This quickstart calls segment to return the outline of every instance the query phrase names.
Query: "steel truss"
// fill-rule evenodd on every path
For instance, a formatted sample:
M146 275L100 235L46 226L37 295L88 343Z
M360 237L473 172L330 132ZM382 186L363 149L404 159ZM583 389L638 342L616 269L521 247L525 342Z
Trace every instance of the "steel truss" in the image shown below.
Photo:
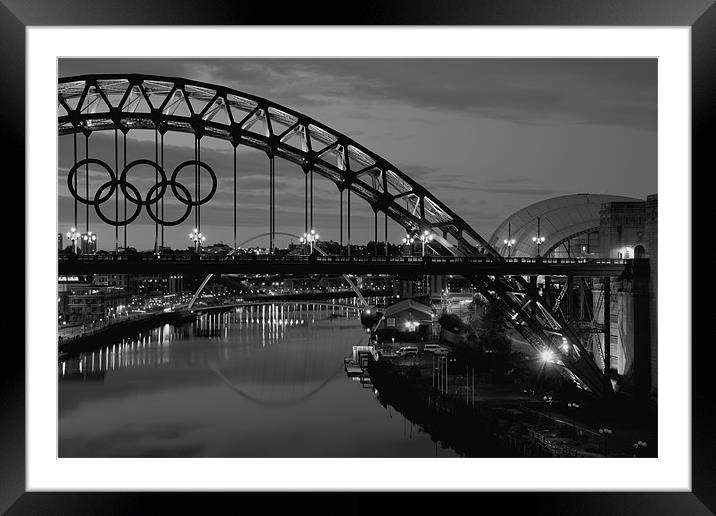
M350 216L351 194L364 199L376 213L375 230L377 240L377 213L384 213L387 239L387 217L393 219L409 233L432 232L445 251L457 256L481 253L498 261L504 260L500 254L462 219L426 189L385 159L341 133L305 115L261 97L220 86L179 78L132 74L106 74L60 78L58 85L58 135L84 134L87 139L94 131L121 131L124 136L124 169L120 175L116 158L114 168L93 160L110 174L110 180L98 190L95 198L76 199L100 212L99 205L115 196L115 226L124 225L126 241L126 200L145 207L157 225L174 225L177 221L164 221L160 200L169 186L180 201L195 211L195 224L200 225L200 207L210 199L216 187L216 178L209 166L201 161L200 142L203 137L224 139L235 148L242 145L264 151L270 160L271 215L269 222L272 246L275 232L274 203L274 160L276 156L299 165L306 176L307 200L309 181L312 198L314 173L332 181L340 192L342 221L343 191L347 192L348 214L348 243L350 247ZM565 374L581 387L603 396L610 389L592 358L567 323L551 309L534 287L521 277L484 277L479 278L481 292L504 311L512 323L537 350L553 350L556 363ZM126 164L126 133L136 129L152 130L161 136L161 165L163 161L163 135L169 131L192 133L195 137L195 160L180 164L170 178L155 159L155 184L144 200L126 178L126 172L134 163ZM176 179L180 169L194 167L196 197ZM204 168L212 178L212 190L201 198L199 168ZM119 224L117 193L120 189L124 195L125 223ZM79 168L76 158L74 174L67 186L75 188ZM100 216L106 223L113 223L108 217Z

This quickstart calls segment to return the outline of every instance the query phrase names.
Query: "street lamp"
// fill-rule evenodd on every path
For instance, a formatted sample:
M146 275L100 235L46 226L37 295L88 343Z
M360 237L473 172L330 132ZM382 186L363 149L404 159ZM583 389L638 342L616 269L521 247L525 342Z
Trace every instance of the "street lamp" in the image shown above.
M434 237L434 235L428 232L430 231L426 230L419 237L422 243L422 256L425 256L425 247L426 243L432 241Z
M540 218L538 217L537 221L538 225L537 230L537 236L532 236L532 240L537 246L537 257L540 257L540 245L545 242L545 237L540 234L541 233L540 226Z
M600 435L602 435L603 439L603 443L604 453L606 456L607 452L607 437L613 434L613 430L605 427L606 428L599 428L598 431Z
M507 239L503 241L506 246L507 246L508 252L508 258L511 257L511 247L516 243L515 239L511 238L511 222L508 222L508 239Z
M516 242L516 240L514 239L506 239L505 241L504 239L504 244L507 246L508 250L508 258L511 257L511 248Z
M73 250L76 255L77 251L77 241L80 237L80 233L76 231L76 227L72 227L70 231L66 233L66 235L72 242L73 246Z
M197 228L194 228L192 232L189 235L189 240L194 242L195 248L195 252L200 253L200 247L201 243L205 242L206 238Z
M85 252L90 255L90 245L95 242L95 247L94 251L96 252L96 244L97 236L90 231L86 234L82 235L83 240L86 242L85 247Z
M409 249L409 254L407 255L411 256L412 254L412 244L414 243L415 239L414 237L408 234L406 234L406 236L402 239L402 243L405 245L409 246L408 251Z
M304 244L308 243L310 246L310 250L309 254L313 253L314 242L318 241L320 237L313 228L308 233L304 233L300 240L300 244Z
M545 363L554 363L554 357L555 359L554 353L551 349L547 348L540 352L540 359Z
M638 456L638 452L640 448L645 448L647 447L647 443L643 441L640 440L632 444L634 450L634 454L632 455L636 458Z

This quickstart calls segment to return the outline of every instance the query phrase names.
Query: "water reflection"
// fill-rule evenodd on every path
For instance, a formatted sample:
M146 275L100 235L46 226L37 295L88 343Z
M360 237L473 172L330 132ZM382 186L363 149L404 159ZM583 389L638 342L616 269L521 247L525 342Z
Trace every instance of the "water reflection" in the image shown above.
M155 456L274 457L390 457L434 456L434 444L426 434L403 435L402 423L386 416L388 408L378 404L369 379L350 380L343 371L343 359L355 345L366 344L367 336L359 322L356 307L342 308L319 304L277 303L252 305L201 315L191 324L178 327L167 325L59 363L59 456Z

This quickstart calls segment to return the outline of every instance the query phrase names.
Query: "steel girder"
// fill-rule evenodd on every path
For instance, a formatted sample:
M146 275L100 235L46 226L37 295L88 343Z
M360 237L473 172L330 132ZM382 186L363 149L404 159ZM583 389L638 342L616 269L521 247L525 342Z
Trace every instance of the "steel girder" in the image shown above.
M552 355L548 361L558 366L560 373L580 387L589 389L599 396L611 391L611 386L606 384L604 375L593 359L589 351L574 330L550 308L545 299L526 281L515 281L516 278L500 278L492 276L482 276L476 278L479 291L502 311L505 317L533 348L540 351L551 351Z
M58 135L119 129L124 133L134 129L158 130L161 134L172 131L194 134L196 138L211 137L229 141L234 147L243 145L264 151L270 157L278 156L300 166L305 174L314 172L334 182L340 191L348 190L368 202L376 213L382 212L403 226L407 232L432 231L446 250L455 255L474 253L481 246L485 255L501 262L502 256L462 219L423 187L388 161L345 135L305 115L261 97L216 85L179 78L133 74L102 74L60 78L58 84ZM551 349L555 354L555 363L578 385L600 395L610 388L603 380L596 365L573 330L546 304L537 291L522 278L482 277L480 290L503 310L513 324L537 350ZM559 346L566 341L570 350L564 353ZM533 316L528 313L530 303L537 307Z

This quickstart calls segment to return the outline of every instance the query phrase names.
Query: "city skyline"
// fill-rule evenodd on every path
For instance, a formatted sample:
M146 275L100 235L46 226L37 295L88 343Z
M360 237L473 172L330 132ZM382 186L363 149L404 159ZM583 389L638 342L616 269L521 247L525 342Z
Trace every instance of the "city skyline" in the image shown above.
M486 239L507 216L530 204L555 196L577 193L607 193L643 198L657 191L656 142L656 59L246 59L60 59L60 77L86 73L131 72L183 77L219 84L262 96L304 113L344 133L395 164L438 197ZM268 230L268 163L263 153L239 147L239 189L238 242ZM202 213L207 243L233 243L231 195L231 149L229 143L204 139L201 158L213 165L219 176L218 193ZM297 166L276 160L277 230L300 235L303 231L303 175ZM338 193L334 185L324 180L315 182L314 225L325 240L338 240L337 213ZM70 137L62 137L59 150L59 233L65 234L74 223L66 179L73 151ZM192 136L168 133L165 139L166 155L172 157L168 169L193 156ZM372 238L372 210L364 203L354 203L353 242L363 243ZM128 245L143 249L154 246L154 227L144 213L128 231ZM155 155L152 131L133 131L128 134L129 160ZM100 222L91 209L89 229L98 234L99 249L114 249L114 228ZM113 135L107 132L94 134L90 140L91 154L111 162ZM191 222L165 230L166 245L179 249L191 245L187 237ZM388 235L394 244L404 236L402 229L391 222ZM79 205L78 231L85 232L84 205ZM78 155L84 157L84 138L78 138ZM287 244L289 239L277 239L278 246ZM94 170L90 177L104 177Z

